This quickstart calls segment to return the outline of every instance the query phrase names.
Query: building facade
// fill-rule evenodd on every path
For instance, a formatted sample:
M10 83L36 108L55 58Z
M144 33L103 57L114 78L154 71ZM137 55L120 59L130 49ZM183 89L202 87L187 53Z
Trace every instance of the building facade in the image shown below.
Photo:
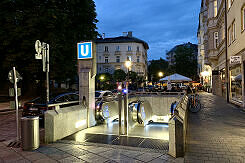
M132 65L130 69L130 71L134 71L135 72L139 75L144 76L147 81L147 51L149 48L148 44L144 41L139 39L132 36L132 32L128 32L128 33L118 37L110 38L102 38L98 39L95 41L96 45L96 50L97 70L97 74L104 73L108 73L113 74L115 70L120 69L125 70L123 71L127 72L127 69L125 65L125 61L128 59L132 61Z
M245 31L244 33L245 25L245 0L202 0L199 23L198 38L200 46L199 47L199 55L204 57L204 62L201 63L201 56L200 59L200 67L210 66L211 70L208 75L209 77L211 76L212 93L229 99L229 101L238 105L244 107L244 77L245 43L244 45L245 37ZM205 77L203 69L200 72L200 76ZM238 59L234 61L234 56ZM226 15L227 17L227 22L226 19Z

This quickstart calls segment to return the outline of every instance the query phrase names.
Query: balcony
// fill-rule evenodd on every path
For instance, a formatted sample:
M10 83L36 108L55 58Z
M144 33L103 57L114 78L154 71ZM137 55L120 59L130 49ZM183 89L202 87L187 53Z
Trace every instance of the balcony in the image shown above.
M121 55L121 51L115 51L114 55Z
M103 56L109 56L110 55L109 51L104 51L103 54Z

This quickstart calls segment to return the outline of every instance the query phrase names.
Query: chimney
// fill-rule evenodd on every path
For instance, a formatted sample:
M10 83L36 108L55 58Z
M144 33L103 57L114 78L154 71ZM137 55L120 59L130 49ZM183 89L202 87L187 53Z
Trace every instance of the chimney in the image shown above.
M132 37L132 31L128 31L128 37Z
M104 32L102 38L105 39L105 34Z
M123 32L123 36L126 37L127 36L127 32Z

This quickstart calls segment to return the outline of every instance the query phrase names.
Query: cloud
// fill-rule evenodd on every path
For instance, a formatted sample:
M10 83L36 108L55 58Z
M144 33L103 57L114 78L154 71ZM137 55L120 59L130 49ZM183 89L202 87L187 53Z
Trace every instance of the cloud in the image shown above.
M147 42L150 48L148 52L149 54L149 59L157 59L161 57L165 59L165 51L170 49L176 45L181 43L190 42L197 43L196 39L196 35L198 24L198 17L201 0L173 0L169 1L163 0L103 0L95 0L96 6L96 11L98 15L97 19L99 20L98 27L98 31L101 33L106 33L106 37L115 37L123 34L121 32L132 31L134 36Z

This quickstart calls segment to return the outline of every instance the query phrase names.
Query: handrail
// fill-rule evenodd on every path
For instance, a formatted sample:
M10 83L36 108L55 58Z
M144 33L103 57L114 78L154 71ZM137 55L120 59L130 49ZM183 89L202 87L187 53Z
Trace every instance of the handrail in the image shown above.
M68 104L72 104L79 103L79 101L72 101L70 102L66 102L54 104L48 104L48 107L59 106Z

